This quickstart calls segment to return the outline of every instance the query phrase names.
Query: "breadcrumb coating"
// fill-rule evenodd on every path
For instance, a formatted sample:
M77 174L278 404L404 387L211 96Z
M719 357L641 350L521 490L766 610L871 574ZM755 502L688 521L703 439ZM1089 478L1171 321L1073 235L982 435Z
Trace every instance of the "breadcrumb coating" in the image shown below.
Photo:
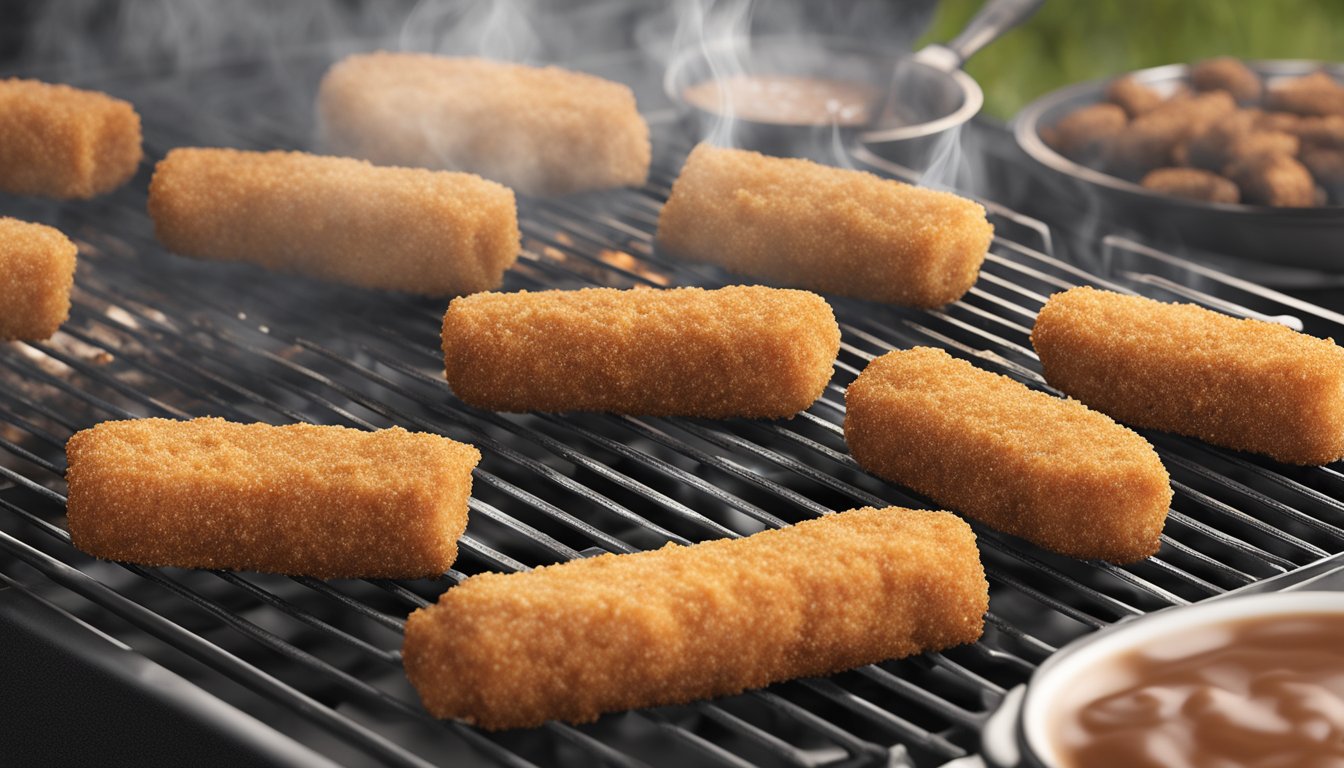
M141 119L131 104L99 92L30 80L12 78L0 81L0 190L17 195L27 195L59 199L87 199L117 189L134 175L142 158Z
M1172 494L1168 475L1154 449L1136 433L1076 401L1053 397L955 358L938 349L921 347L886 354L872 361L847 390L844 435L853 457L869 472L912 489L949 508L1062 555L1124 563L1140 560L1156 552Z
M638 415L771 418L789 417L813 404L830 380L841 334L827 301L809 292L753 286L736 286L713 290L695 288L618 290L609 288L557 291L479 294L453 300L445 316L442 333L446 375L455 395L472 406L501 411L602 411Z
M987 584L971 529L946 512L864 508L734 540L722 540L628 555L604 555L518 573L477 575L448 590L435 605L412 612L405 629L404 667L428 711L440 718L458 718L488 730L537 726L550 719L587 723L605 712L678 703L731 694L796 677L828 674L865 664L973 642L980 637L988 604Z
M40 341L51 337L68 317L75 269L77 248L73 242L57 229L43 225L0 216L0 341L17 340Z
M487 290L500 286L504 272L517 258L520 240L515 199L510 189L473 175L417 169L377 167L365 161L292 152L251 152L228 149L183 148L172 150L157 166L149 189L149 208L159 240L171 251L201 259L248 262L272 269L367 287L438 296Z
M458 539L465 529L472 470L481 457L476 448L441 437L394 428L371 432L333 426L237 424L213 417L183 422L155 419L106 422L75 434L67 444L68 524L74 546L96 557L155 566L248 570L328 578L417 578L442 574L455 561Z
M1189 77L1192 84L1198 91L1225 90L1240 103L1253 103L1259 101L1263 87L1258 75L1238 59L1233 57L1219 57L1202 61L1191 68Z
M649 131L630 87L595 76L554 67L540 68L477 58L450 58L426 54L382 52L349 56L333 66L322 80L317 103L325 142L337 153L362 157L379 164L420 166L468 171L499 181L526 195L554 195L596 189L644 184L652 157Z
M1277 82L1270 87L1266 96L1266 108L1308 116L1322 116L1335 115L1344 116L1344 86L1324 71L1318 71L1309 75Z
M1124 423L1191 436L1221 446L1264 454L1284 463L1322 465L1344 456L1344 352L1330 340L1312 337L1273 323L1231 317L1190 304L1172 304L1080 286L1052 296L1039 314L1031 338L1051 385Z
M1163 97L1155 90L1139 82L1132 76L1125 76L1114 80L1109 83L1104 93L1104 99L1123 108L1130 118L1135 118L1156 108L1164 101Z
M1146 174L1141 181L1142 186L1164 194L1195 200L1223 203L1238 203L1239 193L1237 186L1229 180L1211 172L1194 168L1158 168Z
M937 307L959 299L975 281L994 232L981 205L953 194L915 187L863 172L827 167L807 160L777 158L742 150L724 149L702 144L691 152L659 217L657 246L684 258L716 264L730 271L805 288L875 301L919 307Z

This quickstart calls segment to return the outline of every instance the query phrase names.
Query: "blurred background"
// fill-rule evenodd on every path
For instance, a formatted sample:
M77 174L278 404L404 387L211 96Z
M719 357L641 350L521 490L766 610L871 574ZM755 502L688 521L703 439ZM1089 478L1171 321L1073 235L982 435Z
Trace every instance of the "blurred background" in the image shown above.
M979 53L965 68L986 91L985 114L1005 120L1037 96L1073 82L1103 77L1130 70L1225 55L1249 58L1344 60L1344 0L1084 0L1048 0L1030 21ZM942 41L953 36L982 4L981 0L940 0L932 24L920 42Z
M200 62L330 45L354 49L381 46L450 52L455 30L487 13L516 12L528 20L509 41L524 60L563 60L604 50L643 47L655 52L675 35L676 6L693 0L431 0L297 0L281 3L262 0L0 0L0 64L7 73L31 70L35 62L52 75L64 65L84 79L98 75L89 69L118 69L185 58ZM1031 21L977 55L967 68L986 90L986 115L1006 120L1031 99L1062 85L1144 67L1224 55L1244 57L1344 59L1344 0L1049 0ZM787 28L873 39L900 49L951 38L982 4L981 0L756 0L749 5L754 32ZM738 4L746 0L718 0L717 6Z

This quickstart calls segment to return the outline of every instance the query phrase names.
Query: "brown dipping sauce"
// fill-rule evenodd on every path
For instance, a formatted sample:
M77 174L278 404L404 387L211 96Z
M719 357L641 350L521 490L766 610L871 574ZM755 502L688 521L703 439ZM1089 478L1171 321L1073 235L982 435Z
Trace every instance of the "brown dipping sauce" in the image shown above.
M845 127L861 126L870 122L870 112L877 95L877 90L866 84L812 77L735 75L721 80L709 80L684 88L683 97L690 105L712 113L721 113L723 104L730 106L733 116L754 122L783 125L839 125Z
M1277 615L1203 627L1112 658L1074 685L1058 702L1056 719L1047 727L1063 768L1145 768L1149 766L1195 768L1344 768L1344 614L1303 613Z

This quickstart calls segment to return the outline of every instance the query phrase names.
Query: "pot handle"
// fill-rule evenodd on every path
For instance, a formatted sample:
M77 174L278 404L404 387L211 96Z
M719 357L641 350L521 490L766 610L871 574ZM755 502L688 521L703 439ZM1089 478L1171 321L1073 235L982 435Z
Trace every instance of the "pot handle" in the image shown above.
M958 68L981 49L998 38L1006 32L1027 20L1044 4L1044 0L988 0L959 34L943 46L954 54L957 60L954 68Z

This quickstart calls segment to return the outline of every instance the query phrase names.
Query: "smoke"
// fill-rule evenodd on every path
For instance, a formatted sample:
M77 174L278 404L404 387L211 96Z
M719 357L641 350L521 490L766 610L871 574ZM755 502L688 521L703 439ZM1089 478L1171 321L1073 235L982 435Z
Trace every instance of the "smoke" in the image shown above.
M703 63L688 75L694 81L770 71L831 73L837 79L866 77L864 70L825 47L824 40L836 38L894 55L908 51L933 14L934 0L839 0L822 4L793 0L633 0L301 0L277 3L272 0L28 0L8 23L23 25L17 73L108 90L168 116L200 144L293 146L312 134L312 107L318 78L330 63L350 53L383 49L475 56L537 64L557 63L631 84L645 114L669 115L685 82L665 83L662 76L675 60L690 58ZM767 144L739 120L727 89L719 90L720 102L692 137L779 154L799 154L844 167L851 167L850 136L835 121L804 133L804 148ZM959 185L964 156L950 137L924 179L932 185ZM191 72L238 66L238 85L199 87ZM240 110L239 90L257 90L252 109ZM616 62L616 53L634 51L639 61ZM753 44L769 37L770 46Z

